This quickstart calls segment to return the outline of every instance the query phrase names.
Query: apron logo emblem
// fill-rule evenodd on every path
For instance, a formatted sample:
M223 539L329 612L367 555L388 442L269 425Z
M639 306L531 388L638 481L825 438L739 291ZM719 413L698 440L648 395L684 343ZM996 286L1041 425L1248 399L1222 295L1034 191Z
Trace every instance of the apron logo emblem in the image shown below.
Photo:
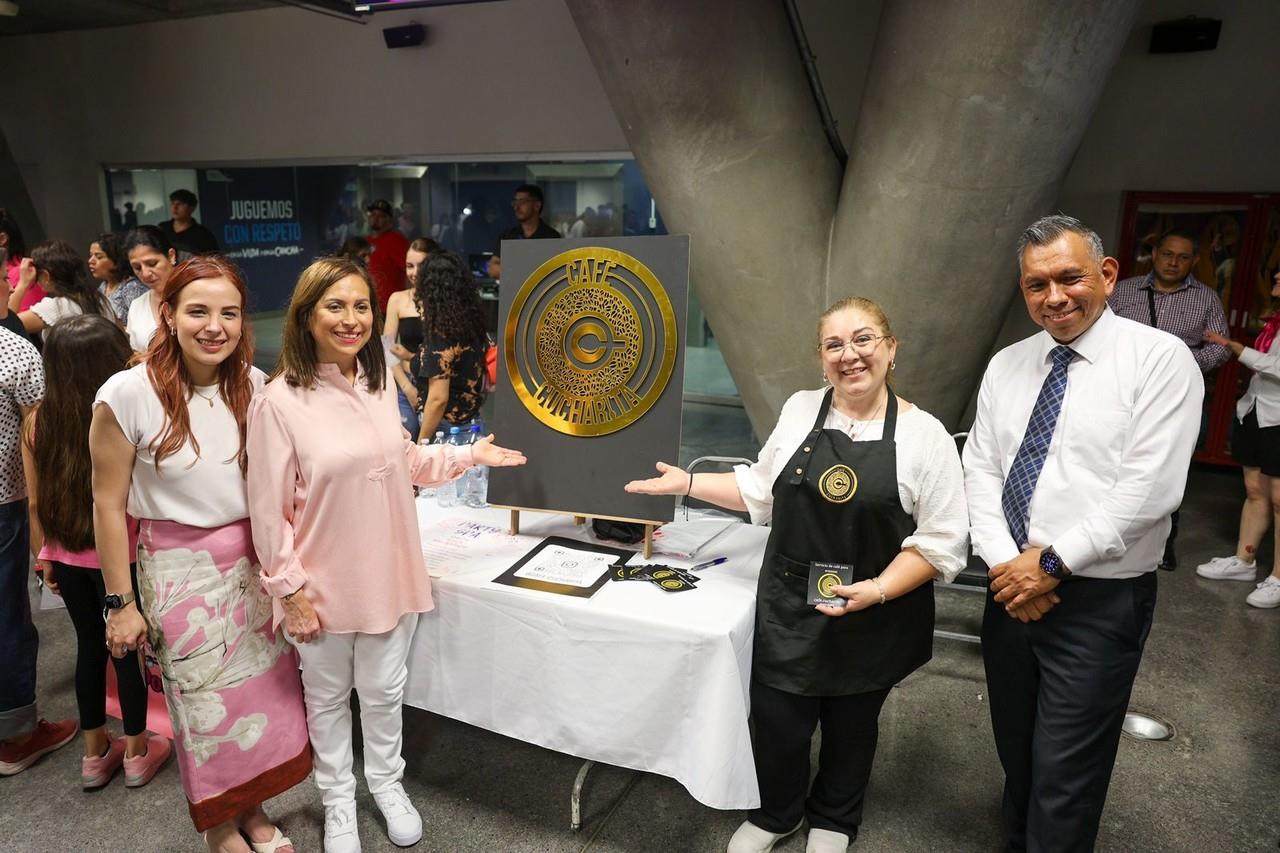
M834 503L844 503L852 498L857 489L857 476L851 468L843 464L837 464L823 473L818 482L818 490L827 501Z
M827 572L820 576L817 583L818 591L823 597L830 598L835 597L835 587L840 584L840 579L839 575L831 572Z

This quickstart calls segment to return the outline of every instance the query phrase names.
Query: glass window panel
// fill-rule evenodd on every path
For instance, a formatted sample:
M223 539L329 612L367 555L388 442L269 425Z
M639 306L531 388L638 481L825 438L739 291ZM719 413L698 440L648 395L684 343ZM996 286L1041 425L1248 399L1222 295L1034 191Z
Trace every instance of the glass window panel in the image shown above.
M499 283L489 276L489 259L498 250L500 233L517 224L511 204L517 186L532 182L544 192L543 219L562 235L579 238L667 234L665 223L633 159L579 161L515 161L371 163L325 166L222 167L203 169L108 169L106 175L110 220L115 231L169 219L168 194L179 187L193 190L201 200L195 218L213 231L223 251L243 268L252 294L251 308L262 362L272 362L279 347L280 319L300 270L315 257L338 251L348 238L369 234L365 206L383 198L393 207L393 223L407 238L430 237L468 260L486 299L496 300ZM737 398L737 393L692 289L685 345L691 349L687 382L691 394L719 398Z

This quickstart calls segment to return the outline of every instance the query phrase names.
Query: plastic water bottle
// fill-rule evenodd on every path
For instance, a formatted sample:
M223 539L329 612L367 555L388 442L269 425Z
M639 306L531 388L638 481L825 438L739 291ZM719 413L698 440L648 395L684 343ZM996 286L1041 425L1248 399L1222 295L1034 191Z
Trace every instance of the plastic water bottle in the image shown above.
M475 465L466 472L461 482L464 486L462 501L466 506L474 508L482 508L487 506L487 494L488 468L484 465ZM477 423L470 427L469 439L468 444L473 445L483 437L481 424Z
M456 506L459 501L458 481L454 480L440 485L437 490L436 496L438 505L445 508ZM459 427L454 426L449 428L448 438L443 440L451 445L461 445L464 440Z
M419 487L417 494L421 497L432 498L436 496L437 492L437 487ZM443 431L439 430L435 434L434 439L430 441L423 440L422 444L442 444L444 436Z

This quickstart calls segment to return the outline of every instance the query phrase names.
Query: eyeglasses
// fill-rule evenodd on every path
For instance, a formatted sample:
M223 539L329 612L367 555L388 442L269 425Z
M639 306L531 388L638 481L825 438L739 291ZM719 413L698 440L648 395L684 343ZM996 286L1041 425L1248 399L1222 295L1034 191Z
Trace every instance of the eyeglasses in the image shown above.
M824 340L820 345L820 351L827 360L837 360L842 357L846 347L852 347L855 354L865 357L875 351L879 343L890 336L884 335L860 334L847 341L841 341L837 339Z

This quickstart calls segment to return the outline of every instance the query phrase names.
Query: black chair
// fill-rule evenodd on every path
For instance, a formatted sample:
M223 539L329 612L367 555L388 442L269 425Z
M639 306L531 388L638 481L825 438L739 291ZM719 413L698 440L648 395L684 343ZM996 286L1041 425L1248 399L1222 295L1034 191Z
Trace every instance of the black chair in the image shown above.
M935 593L942 591L982 596L984 600L988 590L987 566L983 560L974 555L971 546L968 551L967 565L951 583L934 580ZM933 636L941 638L976 644L981 644L980 635L936 628ZM958 432L951 437L956 441L958 450L962 450L964 442L967 437L968 432ZM978 615L981 620L981 610Z

